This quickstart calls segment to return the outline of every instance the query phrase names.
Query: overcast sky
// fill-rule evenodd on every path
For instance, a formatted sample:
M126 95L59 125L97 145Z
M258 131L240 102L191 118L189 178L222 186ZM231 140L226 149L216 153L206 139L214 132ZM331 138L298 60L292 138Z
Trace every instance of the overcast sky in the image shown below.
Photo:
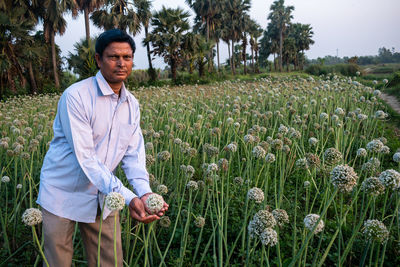
M284 4L294 6L293 21L305 24L311 24L314 34L313 39L315 43L306 53L307 57L311 59L328 55L343 57L348 56L377 55L379 47L394 48L398 53L400 49L400 0L286 0ZM76 20L67 15L67 32L62 36L56 36L56 43L60 46L63 56L67 56L69 51L74 53L73 44L85 37L85 27L82 13ZM267 17L273 0L252 0L250 16L257 21L264 30L268 24ZM148 67L146 49L140 45L145 33L142 33L134 37L137 47L135 54L135 69L143 69ZM179 6L193 13L184 0L153 0L153 10L159 10L163 5L174 8ZM228 55L227 47L222 41L220 44L221 62L224 62ZM97 35L103 31L91 24L91 36ZM163 59L157 58L154 62L155 66L160 68L164 67Z

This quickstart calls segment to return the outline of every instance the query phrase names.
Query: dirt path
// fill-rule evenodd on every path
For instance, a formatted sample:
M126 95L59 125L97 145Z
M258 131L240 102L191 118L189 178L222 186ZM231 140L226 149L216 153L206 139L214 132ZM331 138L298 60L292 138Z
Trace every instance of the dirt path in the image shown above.
M392 107L396 112L400 114L400 104L396 97L385 93L381 93L380 98L385 101L388 105Z

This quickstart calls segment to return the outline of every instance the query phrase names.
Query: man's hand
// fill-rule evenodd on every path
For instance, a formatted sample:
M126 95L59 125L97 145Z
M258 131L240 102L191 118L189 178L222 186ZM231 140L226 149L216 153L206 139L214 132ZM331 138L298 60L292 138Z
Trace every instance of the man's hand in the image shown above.
M138 221L146 224L154 221L159 219L159 216L155 215L148 215L146 214L144 202L140 199L140 198L136 197L131 200L131 201L129 205L129 211L132 218Z
M142 201L147 212L147 213L152 214L148 209L145 203L146 203L146 201L149 196L150 195L154 193L147 193L145 194L141 197L141 199ZM159 215L157 216L162 217L168 209L169 205L164 201L164 203L163 208L155 215Z

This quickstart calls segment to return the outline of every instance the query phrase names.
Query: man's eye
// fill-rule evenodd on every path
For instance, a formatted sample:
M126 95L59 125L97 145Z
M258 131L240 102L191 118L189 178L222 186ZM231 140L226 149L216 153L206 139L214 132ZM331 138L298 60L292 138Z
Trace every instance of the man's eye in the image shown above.
M132 56L124 56L124 59L127 60L131 60L132 58Z
M109 58L114 61L118 60L118 56L110 56Z

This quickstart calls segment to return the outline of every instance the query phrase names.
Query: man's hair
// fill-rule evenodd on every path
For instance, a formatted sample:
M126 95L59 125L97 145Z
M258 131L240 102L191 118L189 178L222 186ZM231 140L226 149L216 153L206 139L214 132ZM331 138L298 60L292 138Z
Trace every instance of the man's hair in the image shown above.
M119 29L113 29L104 32L98 37L95 46L95 52L99 54L101 58L102 56L104 51L109 44L113 42L124 42L128 43L131 47L131 48L134 54L135 50L135 43L132 37L126 33L126 32Z

